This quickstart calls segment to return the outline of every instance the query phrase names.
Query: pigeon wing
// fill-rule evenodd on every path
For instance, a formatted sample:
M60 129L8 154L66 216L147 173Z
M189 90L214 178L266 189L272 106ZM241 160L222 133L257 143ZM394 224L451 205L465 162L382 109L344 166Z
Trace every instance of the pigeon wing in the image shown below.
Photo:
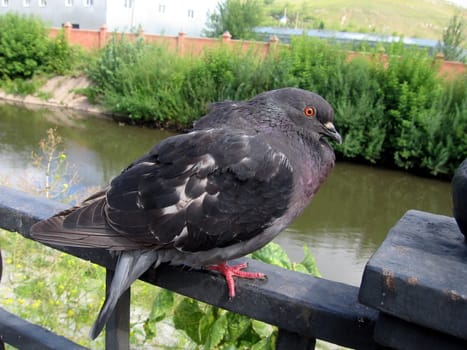
M186 251L206 250L248 240L258 234L284 213L288 205L293 184L292 169L285 156L271 148L262 136L254 135L220 129L212 129L194 132L170 138L158 145L144 158L134 165L113 181L107 195L108 204L107 211L108 222L111 227L122 234L145 244L153 244L159 247L167 246Z
M171 137L158 144L146 155L131 165L112 181L106 192L96 196L79 207L60 214L33 228L33 236L40 240L62 245L97 246L117 250L137 249L142 247L158 249L166 247L192 252L226 246L251 239L260 233L285 212L288 206L293 185L293 170L286 157L271 147L264 136L234 130L208 129Z

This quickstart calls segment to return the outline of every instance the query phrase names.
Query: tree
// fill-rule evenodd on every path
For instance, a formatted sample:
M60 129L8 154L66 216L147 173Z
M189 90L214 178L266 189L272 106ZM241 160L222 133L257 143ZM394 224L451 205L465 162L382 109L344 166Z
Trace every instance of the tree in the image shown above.
M264 17L263 11L263 7L259 0L226 0L218 3L217 9L208 18L204 32L205 35L209 37L217 37L221 35L226 31L230 33L234 39L251 39L255 38L255 33L253 32L253 28L259 25L262 21Z
M450 18L450 20L447 28L443 32L442 39L438 46L439 50L443 53L445 60L459 61L463 59L463 50L461 46L465 38L464 34L464 30L465 22L459 13Z

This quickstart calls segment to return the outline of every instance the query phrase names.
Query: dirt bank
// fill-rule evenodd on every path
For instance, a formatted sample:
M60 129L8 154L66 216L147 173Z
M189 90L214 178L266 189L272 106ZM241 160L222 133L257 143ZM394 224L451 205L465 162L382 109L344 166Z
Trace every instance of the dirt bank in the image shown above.
M87 88L90 84L89 80L83 76L76 77L60 76L49 79L46 84L39 89L39 92L34 95L22 96L7 94L0 90L0 99L18 103L41 105L59 108L66 108L100 114L104 114L105 110L100 106L94 105L90 103L85 96L75 93L76 89Z

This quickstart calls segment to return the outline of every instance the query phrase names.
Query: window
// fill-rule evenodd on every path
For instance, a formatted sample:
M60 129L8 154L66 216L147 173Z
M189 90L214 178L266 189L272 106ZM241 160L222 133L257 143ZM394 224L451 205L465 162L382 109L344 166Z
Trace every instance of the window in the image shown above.
M30 7L30 0L23 0L23 7Z
M133 0L124 0L124 7L127 8L132 8L133 6Z
M1 2L1 6L4 7L8 7L9 3L9 0L2 0Z
M194 18L194 10L190 9L188 11L188 17L190 18Z
M83 3L84 7L92 7L93 5L93 0L83 0Z
M47 1L45 0L39 0L38 3L39 7L45 7L47 5Z
M165 13L165 4L159 4L159 13Z
M72 7L73 5L73 0L65 0L65 6L68 7Z

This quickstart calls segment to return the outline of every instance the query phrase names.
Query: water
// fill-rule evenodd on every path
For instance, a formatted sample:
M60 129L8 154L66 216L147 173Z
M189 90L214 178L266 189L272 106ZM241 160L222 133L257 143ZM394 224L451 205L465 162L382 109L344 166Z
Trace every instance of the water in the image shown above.
M416 209L451 216L450 184L446 182L417 177L403 172L385 170L374 167L338 162L332 173L303 214L284 232L275 240L284 247L294 261L299 261L303 256L303 246L308 245L316 260L323 277L359 286L364 265L384 239L388 231L408 209ZM38 142L46 136L46 130L52 127L63 137L69 162L76 165L80 188L92 186L102 187L132 161L144 153L155 143L172 134L171 132L138 127L120 125L108 119L75 112L29 108L0 104L0 181L7 182L14 186L20 186L29 179L38 176L38 170L33 166L31 154L38 151Z

